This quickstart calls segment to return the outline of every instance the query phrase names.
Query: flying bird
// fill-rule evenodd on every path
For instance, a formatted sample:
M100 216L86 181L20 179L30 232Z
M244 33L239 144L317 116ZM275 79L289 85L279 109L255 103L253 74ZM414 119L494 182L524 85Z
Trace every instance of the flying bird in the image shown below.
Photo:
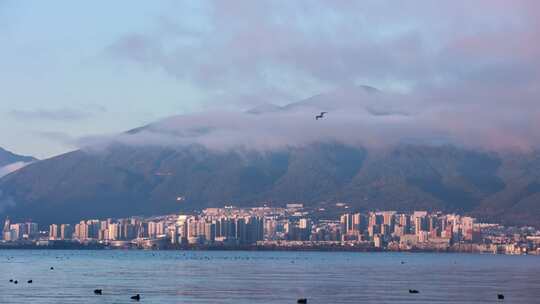
M315 116L315 119L318 120L324 118L324 115L328 113L326 112L321 112L320 114Z

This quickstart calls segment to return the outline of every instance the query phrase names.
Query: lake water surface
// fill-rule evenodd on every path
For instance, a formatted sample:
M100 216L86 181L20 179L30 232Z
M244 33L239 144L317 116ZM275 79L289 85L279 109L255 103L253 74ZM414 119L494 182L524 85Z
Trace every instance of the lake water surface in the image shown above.
M132 303L130 296L139 293L142 298L140 303L296 303L297 298L307 298L309 303L497 303L497 293L503 293L505 297L504 303L540 303L540 257L530 256L477 255L469 254L306 252L188 251L82 251L0 250L0 303ZM103 295L97 296L92 293L95 288L103 289ZM408 289L418 289L420 294L409 294ZM17 279L19 284L10 283L8 279ZM34 280L32 284L26 283L30 279Z

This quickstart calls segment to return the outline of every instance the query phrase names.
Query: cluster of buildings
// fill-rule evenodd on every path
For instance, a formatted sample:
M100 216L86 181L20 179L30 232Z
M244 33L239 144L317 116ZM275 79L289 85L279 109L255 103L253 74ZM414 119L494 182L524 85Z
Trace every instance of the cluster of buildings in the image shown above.
M145 218L133 217L124 219L84 220L76 224L52 224L46 231L39 231L36 223L12 223L6 219L2 236L4 243L33 242L37 245L48 246L69 243L74 243L84 246L97 244L108 247L137 248L184 248L197 247L271 249L288 249L305 250L309 249L354 250L437 251L484 252L514 254L540 254L540 232L532 228L507 228L499 225L478 223L473 217L438 212L416 211L409 213L389 211L356 212L344 213L338 218L326 219L312 210L305 209L302 204L289 204L284 208L259 207L253 208L238 208L231 206L204 209L200 213L162 216Z
M341 222L343 229L343 240L355 242L371 242L375 248L390 248L398 250L428 249L439 250L448 250L453 244L472 243L479 243L481 239L481 229L475 222L475 218L453 214L431 213L424 211L416 211L411 214L403 213L398 213L394 211L381 211L383 212L355 213L349 213L341 216Z
M116 220L111 219L101 220L88 220L82 221L72 227L66 224L60 225L52 224L49 228L48 240L53 241L75 240L82 243L89 242L100 242L118 244L134 241L159 244L165 241L173 245L177 244L208 245L219 243L234 245L245 245L254 244L258 241L263 240L264 232L264 221L262 217L252 216L217 217L206 215L173 215L148 219L136 217Z
M16 241L26 239L34 239L39 237L39 233L38 224L33 222L17 223L13 223L7 218L3 226L2 235L2 239L6 241Z

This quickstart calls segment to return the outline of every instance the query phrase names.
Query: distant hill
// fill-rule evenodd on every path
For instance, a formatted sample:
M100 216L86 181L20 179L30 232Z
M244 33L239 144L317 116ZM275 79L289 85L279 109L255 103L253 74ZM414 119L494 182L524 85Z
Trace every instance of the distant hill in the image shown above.
M269 153L214 152L197 146L182 150L153 147L134 147L118 145L101 152L76 151L30 165L0 180L0 188L4 198L15 202L3 212L15 218L31 218L43 223L76 221L85 218L144 214L148 215L216 206L232 203L242 206L248 206L265 200L280 204L300 201L312 206L322 201L347 201L355 210L376 209L405 210L424 209L471 213L484 219L510 223L540 225L540 154L514 155L499 155L465 150L452 147L402 146L382 152L336 144L317 144L312 146ZM176 197L184 197L185 201L179 202Z

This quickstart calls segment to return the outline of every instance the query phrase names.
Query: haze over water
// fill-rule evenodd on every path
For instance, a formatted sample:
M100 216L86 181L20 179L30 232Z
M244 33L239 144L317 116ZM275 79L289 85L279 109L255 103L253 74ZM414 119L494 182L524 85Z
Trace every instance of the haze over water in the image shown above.
M506 297L504 303L535 303L540 297L540 259L532 256L510 256L455 254L356 253L320 252L265 252L167 251L159 252L137 251L31 251L5 250L0 252L0 303L131 303L130 296L139 293L142 297L141 303L296 303L297 298L306 297L309 303L497 303L497 293L504 293ZM95 296L92 291L97 288L103 289L103 296ZM409 294L408 289L418 289L420 294ZM16 279L20 284L9 283L9 279ZM26 283L31 278L34 284Z

